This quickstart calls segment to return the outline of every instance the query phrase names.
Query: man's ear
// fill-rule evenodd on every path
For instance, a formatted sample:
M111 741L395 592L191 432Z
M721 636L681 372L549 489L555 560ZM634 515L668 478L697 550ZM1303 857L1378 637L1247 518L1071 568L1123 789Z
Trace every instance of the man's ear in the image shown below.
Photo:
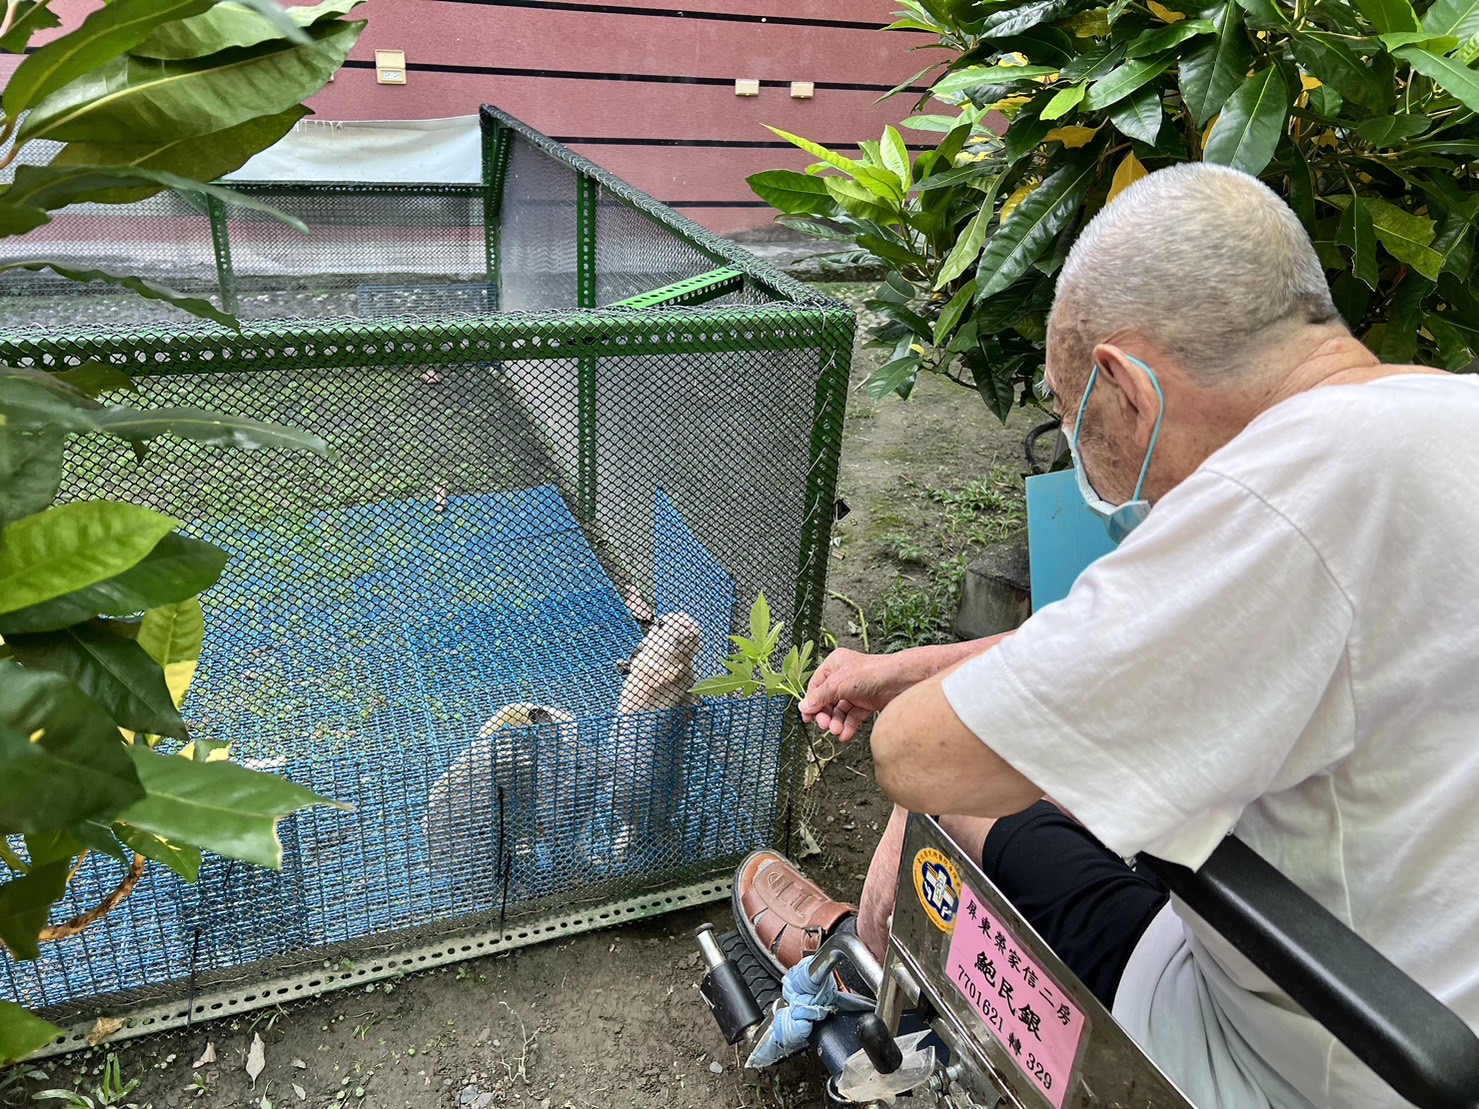
M1092 354L1106 384L1112 384L1134 425L1135 441L1142 447L1148 446L1157 421L1162 412L1164 402L1145 368L1123 349L1111 343L1102 343L1097 346Z

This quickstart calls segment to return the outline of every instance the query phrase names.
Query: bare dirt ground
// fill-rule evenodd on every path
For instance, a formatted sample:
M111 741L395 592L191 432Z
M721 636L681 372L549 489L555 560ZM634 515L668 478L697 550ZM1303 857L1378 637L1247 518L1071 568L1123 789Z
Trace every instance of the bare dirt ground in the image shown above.
M761 1073L744 1070L736 1052L726 1046L697 994L702 968L691 934L705 920L729 927L729 908L722 903L282 1007L41 1062L41 1076L0 1080L0 1101L27 1106L41 1089L77 1090L101 1104L176 1107L407 1109L598 1109L626 1106L673 1109L811 1109L822 1104L819 1073L807 1058ZM969 557L972 548L1010 528L1021 491L1022 440L1033 414L1020 414L1004 430L973 392L930 378L905 403L891 397L876 405L855 386L849 407L839 492L851 511L836 527L829 588L849 600L829 600L824 625L843 646L862 647L860 606L878 649L880 608L891 606L894 626L926 636L944 634L926 610L938 598L940 569ZM889 806L874 782L866 741L840 749L811 793L811 822L822 852L803 861L807 872L840 897L855 899ZM139 1084L123 1098L98 1098L96 1090L108 1052L117 1052L122 1078ZM877 364L876 353L860 349L853 369L857 387ZM263 1065L254 1083L247 1074L253 1039L261 1036ZM828 286L834 293L859 301L866 286Z

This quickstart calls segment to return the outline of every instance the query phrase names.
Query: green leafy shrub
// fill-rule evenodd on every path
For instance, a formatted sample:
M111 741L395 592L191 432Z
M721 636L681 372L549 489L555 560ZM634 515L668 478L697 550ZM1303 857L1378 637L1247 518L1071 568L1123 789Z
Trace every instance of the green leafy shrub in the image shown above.
M143 506L108 499L54 504L62 480L64 450L73 435L106 436L141 456L156 437L175 436L223 448L328 451L317 436L248 419L188 409L141 410L125 403L133 382L112 366L85 364L58 372L0 365L0 865L0 941L17 959L36 959L41 942L77 934L129 895L151 860L194 881L205 850L264 866L282 865L276 824L284 815L327 800L293 783L228 762L219 744L191 743L179 709L200 654L205 625L198 595L217 581L228 558L224 551L177 533L180 522ZM70 31L26 55L4 89L0 142L12 141L0 164L8 165L35 139L64 143L47 165L19 165L0 193L0 235L16 235L44 225L56 209L82 202L121 203L167 190L264 209L264 205L201 181L234 170L308 113L301 105L341 64L365 24L337 19L359 0L334 0L286 11L267 0L113 0ZM0 269L50 270L66 278L108 282L233 328L238 322L209 303L135 276L47 258L10 255ZM60 924L48 923L82 855L91 852L116 858L125 873L103 902ZM0 1065L25 1057L61 1031L9 1001L0 1001ZM0 22L0 51L24 53L34 32L60 25L42 0L6 0ZM119 1098L125 1094L113 1059L110 1073Z
M786 214L780 222L876 257L892 270L869 306L885 318L869 337L891 353L867 384L872 396L908 395L920 371L940 372L974 386L998 417L1028 400L1040 365L1055 276L1081 227L1108 200L1148 171L1188 159L1218 162L1258 175L1290 203L1312 236L1347 323L1384 359L1468 369L1479 352L1479 292L1473 276L1479 124L1479 8L1473 0L1437 0L1420 8L1405 0L1032 0L1026 3L961 0L899 0L905 9L891 29L929 32L950 56L904 84L938 73L930 94L949 111L912 116L902 126L942 135L936 147L911 160L895 128L851 159L784 132L777 133L819 159L805 174L773 169L749 178L754 192Z

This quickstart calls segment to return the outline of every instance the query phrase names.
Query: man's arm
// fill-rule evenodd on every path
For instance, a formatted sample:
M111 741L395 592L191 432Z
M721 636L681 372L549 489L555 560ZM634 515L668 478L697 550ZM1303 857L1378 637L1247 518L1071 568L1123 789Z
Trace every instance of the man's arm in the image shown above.
M1019 812L1042 796L1042 791L1003 759L962 723L943 693L942 682L969 659L963 659L946 670L916 684L894 698L875 723L870 743L877 777L886 794L898 804L913 811L944 814L997 817Z

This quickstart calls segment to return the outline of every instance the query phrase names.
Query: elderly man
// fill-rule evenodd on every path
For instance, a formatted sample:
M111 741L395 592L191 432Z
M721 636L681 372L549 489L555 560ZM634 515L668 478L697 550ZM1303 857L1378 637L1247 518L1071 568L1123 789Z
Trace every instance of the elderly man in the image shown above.
M950 830L1132 1033L1199 1107L1367 1106L1399 1103L1372 1073L1201 922L1170 904L1154 880L1121 860L1143 851L1195 868L1232 831L1469 1022L1479 1026L1479 439L1479 382L1413 366L1382 365L1341 323L1308 236L1289 208L1253 177L1198 163L1155 172L1119 196L1085 229L1062 271L1048 330L1046 382L1073 446L1087 500L1125 541L1010 638L875 657L837 651L816 675L801 711L844 741L877 712L871 743L880 784L903 808L955 815ZM845 916L778 857L758 857L743 867L736 893L752 934L781 952L777 923L794 950ZM875 945L897 846L884 843L876 859L858 928Z

